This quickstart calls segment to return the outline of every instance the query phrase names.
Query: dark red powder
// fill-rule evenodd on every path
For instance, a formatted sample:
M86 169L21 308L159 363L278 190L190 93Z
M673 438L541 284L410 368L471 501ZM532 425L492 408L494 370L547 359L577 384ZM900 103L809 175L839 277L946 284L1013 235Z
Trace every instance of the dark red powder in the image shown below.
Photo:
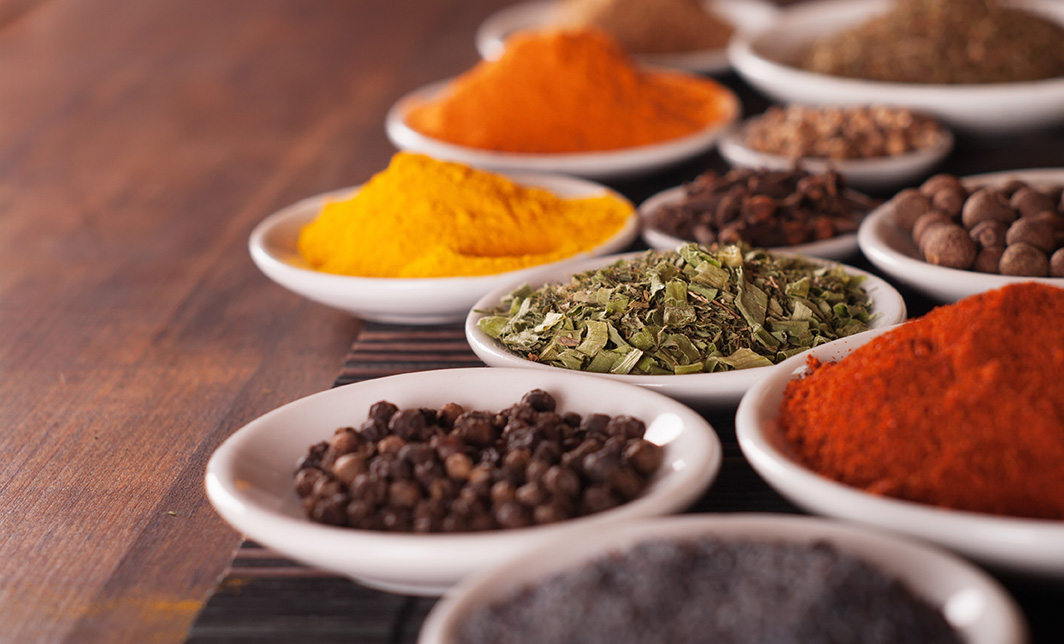
M788 383L778 423L799 460L825 477L878 494L957 509L1032 518L1064 519L1064 289L1026 282L978 295L937 309L871 341L837 363L824 365L811 360L814 371L806 378Z

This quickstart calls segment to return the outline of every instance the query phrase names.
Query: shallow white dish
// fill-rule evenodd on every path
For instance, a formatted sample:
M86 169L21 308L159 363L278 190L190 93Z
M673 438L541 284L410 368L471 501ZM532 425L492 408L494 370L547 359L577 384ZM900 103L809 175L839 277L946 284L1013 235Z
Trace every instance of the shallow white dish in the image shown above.
M431 324L460 321L464 318L473 302L498 285L538 269L543 265L495 275L467 277L431 278L368 278L332 274L313 269L298 252L297 243L300 230L317 217L326 202L349 198L360 188L354 187L326 193L302 200L271 215L255 227L250 237L249 248L254 263L271 279L280 285L309 299L372 321L408 324ZM567 198L591 196L607 192L624 201L624 197L600 185L570 177L541 175L514 175L513 179L522 185L541 187ZM554 264L564 264L584 257L616 252L628 246L638 234L638 219L633 208L633 214L614 236L592 250Z
M616 179L644 175L678 163L712 148L723 131L740 116L741 106L736 95L726 88L721 92L722 111L729 115L720 121L692 135L655 144L608 151L541 154L500 152L458 145L431 138L409 127L403 117L413 105L439 95L451 81L446 80L429 85L404 96L391 107L386 118L386 133L393 144L400 149L424 153L439 159L459 162L481 168L505 172L528 172L559 173L595 179Z
M206 467L206 487L209 500L224 519L248 537L295 560L346 575L366 585L392 591L422 595L438 595L468 574L495 565L530 547L577 530L607 531L620 521L656 516L680 510L699 498L718 473L722 450L716 434L706 421L690 409L656 393L575 373L545 373L522 370L474 368L418 372L374 379L329 390L289 403L245 425L218 448ZM336 428L361 423L373 403L385 399L401 407L438 407L453 401L469 409L497 411L513 404L534 387L543 389L555 396L560 410L581 413L629 414L646 422L648 440L665 446L665 463L643 496L611 510L555 524L521 529L459 534L419 535L356 530L314 523L304 517L292 481L294 466L312 444L328 439Z
M686 240L661 231L650 226L646 219L661 206L679 201L684 197L684 186L680 185L655 194L638 207L642 221L641 235L645 242L652 248L660 250L671 250L693 240ZM849 233L831 238L788 247L774 248L770 250L782 251L793 254L839 261L845 260L857 254L858 248L856 233Z
M498 58L503 50L505 38L518 30L549 27L552 23L557 5L556 0L545 0L519 3L502 9L488 17L476 31L476 46L482 57L489 60ZM708 0L702 3L708 12L712 12L730 24L738 31L759 30L771 24L780 10L774 5L762 0ZM730 70L725 48L690 52L654 54L638 54L633 57L641 63L654 66L674 68L697 73L723 73Z
M999 134L1044 128L1064 121L1064 77L1028 82L958 85L893 83L845 78L810 72L791 65L797 53L815 39L863 22L890 7L890 0L821 0L801 4L783 11L770 27L757 33L739 34L729 42L728 57L735 70L754 87L780 102L845 105L874 103L907 106L937 116L958 129L990 134ZM1028 0L1009 3L1028 8L1057 21L1064 22L1064 4L1050 0Z
M822 172L833 169L846 179L847 184L857 189L884 190L907 185L928 175L932 169L950 153L954 144L954 136L944 128L936 145L895 156L859 159L802 158L798 163L807 170L813 172ZM718 151L732 166L784 170L792 168L797 161L788 157L760 152L745 145L742 126L730 129L718 142Z
M776 365L742 400L736 416L736 434L743 454L757 472L777 491L800 507L815 513L856 522L930 541L988 565L1023 574L1064 579L1064 522L1003 517L948 509L871 494L818 475L793 458L775 424L786 383L806 372L806 358L811 355L824 362L840 360L856 349L889 329L866 332L817 347L809 353Z
M577 540L551 543L491 570L471 577L447 594L431 611L419 635L418 644L454 644L460 624L474 611L523 587L614 552L629 549L639 543L664 539L682 540L703 537L783 543L810 544L823 541L870 564L897 579L942 613L964 642L971 644L1019 644L1027 640L1025 620L1015 603L996 581L970 564L937 549L905 539L879 534L869 530L816 518L761 514L734 514L673 517L635 522L612 531L584 534Z
M767 367L722 372L675 375L629 375L574 372L595 378L622 382L659 392L687 404L705 408L716 408L734 406L747 390L767 374ZM643 255L643 251L595 258L562 267L553 267L501 286L486 295L476 303L466 319L465 332L468 342L478 357L488 366L525 368L543 373L565 372L569 370L527 360L511 352L504 346L477 328L477 323L484 315L476 311L494 308L510 292L525 282L534 288L549 282L567 281L572 274L605 266L620 259L629 259ZM864 286L872 302L872 312L877 315L870 324L871 329L895 325L906 319L906 308L903 298L892 286L874 275L846 265L847 272L866 276Z
M865 256L878 268L895 280L941 301L951 302L979 293L1019 282L1034 281L1064 287L1064 278L1038 278L997 275L937 266L924 261L909 233L894 224L889 201L872 212L863 222L858 231L858 243ZM968 189L1000 184L1015 178L1036 185L1064 185L1064 169L1033 169L982 174L961 179Z

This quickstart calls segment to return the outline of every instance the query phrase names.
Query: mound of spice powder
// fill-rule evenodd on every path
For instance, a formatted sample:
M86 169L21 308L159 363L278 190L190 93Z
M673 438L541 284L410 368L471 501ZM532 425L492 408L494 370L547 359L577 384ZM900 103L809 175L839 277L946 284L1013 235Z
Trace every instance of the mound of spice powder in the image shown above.
M557 21L560 26L584 29L591 28L600 29L616 39L627 52L635 54L652 54L690 52L723 48L734 31L733 27L719 17L707 11L700 0L562 0L556 6Z
M421 155L397 152L386 170L376 175L352 198L326 204L318 217L301 230L297 250L310 265L319 271L363 277L420 278L489 275L560 260L594 248L615 235L632 215L632 205L620 198L606 193L567 200L547 190L520 186L504 176Z
M1031 282L983 293L935 310L877 338L832 365L811 360L812 374L788 384L777 422L799 460L822 475L869 492L948 508L1029 518L1064 520L1064 289Z
M501 59L483 62L451 83L439 98L413 107L405 116L406 123L415 130L439 140L470 147L517 153L563 153L610 150L652 144L691 135L713 124L731 119L737 113L738 104L732 92L714 81L680 73L639 70L615 41L599 31L553 31L519 34L508 39Z

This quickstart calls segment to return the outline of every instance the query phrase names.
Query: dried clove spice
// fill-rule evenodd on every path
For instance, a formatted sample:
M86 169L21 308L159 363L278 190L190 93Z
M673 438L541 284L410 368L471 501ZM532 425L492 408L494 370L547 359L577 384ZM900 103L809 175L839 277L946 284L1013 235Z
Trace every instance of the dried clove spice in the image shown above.
M646 216L646 225L673 236L707 245L743 243L768 248L790 246L826 239L856 231L863 217L877 204L875 200L846 188L843 178L834 171L814 174L798 168L786 171L739 168L722 175L710 170L684 186L684 196L680 201L662 206Z

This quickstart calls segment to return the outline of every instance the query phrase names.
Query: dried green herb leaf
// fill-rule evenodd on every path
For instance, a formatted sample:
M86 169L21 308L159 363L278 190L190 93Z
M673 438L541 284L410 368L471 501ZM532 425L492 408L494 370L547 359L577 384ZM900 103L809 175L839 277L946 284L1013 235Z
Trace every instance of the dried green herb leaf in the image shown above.
M737 245L711 250L690 243L674 251L655 252L576 275L566 284L547 284L534 290L525 286L514 291L477 323L479 328L521 356L555 366L604 373L675 374L719 371L768 365L822 343L867 329L869 298L861 286L862 277L849 275L841 267L816 264L799 258L775 256L760 250L746 251Z

